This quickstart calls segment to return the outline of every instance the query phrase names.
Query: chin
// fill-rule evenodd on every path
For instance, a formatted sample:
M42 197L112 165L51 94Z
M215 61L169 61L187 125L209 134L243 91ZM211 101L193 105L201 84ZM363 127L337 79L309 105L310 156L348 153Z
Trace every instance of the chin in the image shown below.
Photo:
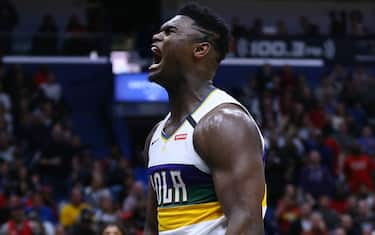
M156 83L164 87L163 82L164 79L163 78L159 71L153 71L155 72L150 72L148 78L149 81L152 82Z
M160 77L158 72L149 72L149 74L148 78L150 82L152 82L159 83L156 81L160 80Z

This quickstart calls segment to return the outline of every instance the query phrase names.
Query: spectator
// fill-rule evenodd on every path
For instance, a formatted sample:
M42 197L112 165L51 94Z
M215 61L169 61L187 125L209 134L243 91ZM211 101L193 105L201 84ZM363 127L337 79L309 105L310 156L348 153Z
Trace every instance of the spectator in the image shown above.
M7 111L2 103L0 103L0 118L3 123L4 121L3 125L5 125L4 128L0 128L6 131L10 134L14 133L13 132L13 117L10 112Z
M36 232L29 220L25 217L24 210L24 205L19 197L15 195L12 195L10 199L10 203L9 205L11 213L11 217L9 221L1 226L0 230L0 234L2 235L13 234L28 235L32 235Z
M375 230L375 214L371 211L371 207L370 206L366 200L360 200L358 203L358 213L355 218L356 223L359 224L362 229L363 232L370 232Z
M33 54L42 55L52 55L57 54L58 50L58 28L55 19L52 15L48 14L47 14L43 16L42 21L36 33L33 38L32 45L31 53Z
M86 208L81 211L77 221L76 220L75 224L71 227L69 235L79 235L83 234L88 235L94 235L98 234L99 226L95 223L94 219L94 215L92 211L92 210Z
M26 210L27 213L31 212L36 213L36 216L43 222L49 222L55 224L57 221L55 216L51 208L46 205L44 201L43 194L40 192L37 191L33 193L32 198L32 202L31 200L32 205Z
M361 228L355 223L353 223L352 217L350 215L346 214L345 214L341 216L341 227L345 230L347 235L361 235Z
M40 65L37 70L34 74L32 78L33 83L39 87L40 86L48 82L48 76L50 72L48 69L49 68L45 65Z
M134 182L134 183L131 187L131 189L129 193L125 199L124 199L122 211L126 214L134 214L138 208L143 208L145 198L144 195L144 187L142 183L140 182Z
M340 223L339 217L336 212L332 209L330 207L330 197L324 195L319 198L319 202L318 209L317 211L321 214L324 221L328 230L331 231Z
M67 235L67 232L65 230L64 226L63 226L59 224L58 224L55 229L55 235Z
M120 151L117 147L113 147L111 155L108 162L108 181L109 185L116 186L118 186L122 184L124 179L128 176L132 174L132 169L129 163L125 158L125 157L121 155Z
M329 206L339 214L343 214L347 212L348 210L348 199L345 186L344 186L343 182L339 183L338 183L335 188L336 188L335 192L331 200L331 202Z
M323 103L319 102L318 102L316 103L315 103L308 114L311 122L316 129L321 130L325 127L326 123L326 115L324 111L324 108Z
M346 107L343 103L339 103L341 104L337 105L334 111L334 112L331 117L331 125L335 132L339 130L341 125L345 122L346 114Z
M126 235L125 230L122 226L121 224L115 223L110 223L104 227L103 232L102 231L101 235Z
M373 165L370 158L366 155L361 153L359 145L353 145L350 155L347 156L344 163L344 172L348 180L349 188L352 193L357 193L362 185L368 187L366 188L373 189L373 181L371 175Z
M63 127L59 124L55 124L52 129L52 139L48 145L38 154L36 155L35 160L38 169L44 180L44 184L53 185L55 190L59 192L64 194L67 183L66 178L69 173L70 161L71 161L70 157L69 144L66 140L64 136L64 131ZM49 103L44 109L45 109L40 118L47 124L52 123L51 117L49 117L51 112Z
M100 198L105 195L109 195L110 193L109 189L105 187L105 182L101 171L96 171L98 172L93 172L92 176L91 185L87 187L84 189L85 201L92 205L93 207L97 208L99 205Z
M287 234L290 228L291 224L295 222L298 218L300 215L300 210L298 206L296 188L292 185L287 185L285 189L285 191L284 195L279 202L276 209L275 214L276 217L278 221L279 227L281 234Z
M331 235L347 235L347 234L344 228L340 227L337 227L333 232L333 234Z
M355 141L355 140L351 134L349 132L348 122L345 119L340 125L338 130L336 134L335 133L335 137L340 147L341 145L342 150L346 152L347 151L348 151Z
M358 140L360 146L363 153L370 155L374 155L375 153L375 137L373 134L373 132L370 126L365 126L362 131L362 135Z
M112 197L110 193L105 194L101 195L99 199L100 201L98 209L95 214L95 221L101 225L111 223L118 221L120 213L119 212L116 208L113 201Z
M284 21L280 19L277 22L276 26L277 30L277 35L280 36L287 36L288 34L287 25L286 27L285 21Z
M4 92L3 86L4 85L0 84L0 103L3 107L4 109L7 113L11 111L11 100L9 96L6 92Z
M32 210L30 210L27 215L34 232L33 235L54 235L54 227L52 223L47 221L45 221L43 222L39 217L37 212Z
M309 161L306 166L302 170L300 178L301 180L301 188L307 193L311 194L314 198L318 198L323 195L332 195L332 190L334 186L333 178L327 167L321 165L321 157L319 151L314 150L309 153Z
M349 16L350 20L349 27L349 34L353 36L363 36L367 34L368 34L368 29L364 26L363 21L363 13L357 10L353 10L355 11L351 11Z
M360 126L364 126L364 125L366 121L366 117L368 116L365 111L362 104L358 102L354 104L349 107L348 112L350 116L354 121L356 123Z
M319 35L319 28L318 26L313 24L304 16L300 16L299 19L300 31L300 35L303 36L315 36Z
M327 235L329 234L323 219L321 215L317 212L313 212L310 217L311 225L311 226L310 230L303 232L302 235Z
M9 0L0 0L0 52L2 52L6 54L10 53L12 45L11 43L12 41L12 36L11 34L13 31L18 22L18 15L16 10Z
M252 114L255 119L260 120L262 116L261 117L260 104L260 94L261 94L257 80L257 79L250 78L248 81L247 85L243 87L241 91L241 95L240 99L241 101L247 108Z
M9 162L14 160L15 147L13 146L12 146L9 134L5 133L7 132L2 131L1 133L0 131L0 158L5 161Z
M276 148L275 143L272 143L272 147L268 150L268 154L266 160L265 169L266 175L266 179L268 191L267 198L268 196L268 202L270 206L275 207L278 199L281 198L284 188L286 181L285 173L287 168L287 165L285 159L281 157Z
M63 206L60 213L60 222L63 226L67 228L71 227L75 223L76 223L80 215L83 210L89 208L89 205L83 202L82 199L82 195L80 187L76 187L72 189L71 194L71 198L70 202ZM86 214L80 218L85 220L87 219Z
M239 18L237 17L233 17L231 23L231 32L232 36L236 39L238 39L242 37L246 37L247 36L247 32L245 27L241 24Z
M288 232L288 235L299 235L310 230L312 225L310 219L312 210L311 205L309 202L304 202L300 207L300 216L297 220L292 223Z
M0 79L1 83L0 84L1 84L0 88L2 89L2 83L5 78L6 73L6 69L3 62L3 56L1 50L0 52Z
M42 84L41 85L40 87L46 97L51 100L57 103L60 101L62 93L61 85L56 82L56 79L54 74L50 72L47 76L47 82Z
M266 89L267 88L271 88L272 86L273 78L274 74L272 70L272 68L270 64L265 64L257 71L256 78L257 89L256 90L262 94Z
M345 11L341 11L340 14L339 19L337 16L337 12L335 11L331 11L329 12L330 24L330 35L333 36L344 36L346 33L347 23L346 19L346 15Z
M75 15L71 15L65 28L65 38L63 48L64 53L70 55L79 55L87 53L87 55L89 51L87 47L87 42L85 32L86 34L86 29L84 25L80 22L79 18Z
M263 27L263 20L260 18L256 18L255 20L254 18L253 24L250 29L249 31L249 35L252 37L261 36L264 34Z

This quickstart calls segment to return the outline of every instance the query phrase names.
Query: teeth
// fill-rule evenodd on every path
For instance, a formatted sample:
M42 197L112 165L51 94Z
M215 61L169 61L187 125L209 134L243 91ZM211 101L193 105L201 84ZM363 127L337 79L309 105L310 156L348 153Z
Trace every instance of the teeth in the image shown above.
M154 70L158 68L159 66L159 64L154 64L150 65L148 69L150 70Z
M149 66L149 70L156 70L159 66L161 62L162 58L161 52L159 48L158 47L153 45L152 47L151 45L151 50L153 54L153 64Z
M156 46L152 46L151 49L154 53L158 53L159 50L158 49Z

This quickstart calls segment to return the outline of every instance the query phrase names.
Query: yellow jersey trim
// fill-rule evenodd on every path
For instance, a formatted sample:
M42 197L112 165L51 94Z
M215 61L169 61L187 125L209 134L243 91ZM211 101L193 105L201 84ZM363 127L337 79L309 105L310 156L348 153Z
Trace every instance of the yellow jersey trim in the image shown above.
M182 206L165 208L158 208L158 216L159 230L160 232L169 230L173 230L178 228L203 222L216 219L224 215L220 204L216 200L216 202L203 203L199 204Z

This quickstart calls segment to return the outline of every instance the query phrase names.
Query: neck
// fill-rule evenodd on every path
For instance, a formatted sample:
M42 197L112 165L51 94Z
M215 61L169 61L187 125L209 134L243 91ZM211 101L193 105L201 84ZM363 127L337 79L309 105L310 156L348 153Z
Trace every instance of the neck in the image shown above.
M191 112L194 108L213 88L212 81L210 80L205 80L196 82L189 83L187 82L179 85L172 90L168 90L169 101L169 105L171 113L171 117L170 119L171 123L179 123L187 114Z

